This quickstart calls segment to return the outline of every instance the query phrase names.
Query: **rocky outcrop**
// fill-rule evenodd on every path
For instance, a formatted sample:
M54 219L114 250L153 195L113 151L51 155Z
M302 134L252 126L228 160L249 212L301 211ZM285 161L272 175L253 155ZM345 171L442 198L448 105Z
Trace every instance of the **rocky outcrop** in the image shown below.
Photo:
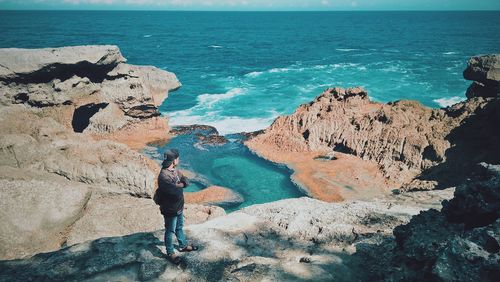
M198 141L193 145L199 148L204 145L224 145L229 141L223 136L219 135L219 133L215 127L207 125L202 125L197 124L193 125L181 126L176 126L169 132L176 135L194 135Z
M441 212L433 209L423 212L412 218L408 224L399 226L394 230L395 244L371 248L371 252L363 252L358 255L366 258L371 257L372 261L366 263L375 265L373 269L377 274L371 279L393 281L409 280L419 281L496 281L500 274L500 173L500 167L483 164L482 173L477 180L470 181L458 187L455 192L454 199L443 201L443 208ZM383 248L388 255L384 260L380 260L380 253Z
M476 56L471 58L466 69L463 74L465 79L474 81L468 89L466 93L467 98L478 97L496 97L500 96L500 54L493 54L495 55Z
M249 147L260 155L271 160L296 167L305 162L314 167L311 171L321 171L325 176L330 169L314 168L319 164L308 158L295 162L296 155L309 155L315 158L331 151L357 156L359 160L355 166L361 166L364 161L375 163L384 177L389 181L385 187L412 189L426 189L438 187L450 187L458 184L468 175L467 170L480 161L495 163L500 162L499 150L493 144L499 140L499 133L491 128L500 121L498 99L481 95L443 109L434 109L428 108L414 101L398 101L385 104L370 101L367 92L361 88L333 88L327 90L310 103L302 105L291 115L277 118L269 128L246 142ZM469 78L480 79L486 86L498 83L497 68L499 55L472 58L468 68L464 73ZM311 183L314 191L316 187L326 186L314 174L303 177ZM448 168L441 169L439 173L432 172L437 165ZM458 147L468 153L460 155L455 151ZM454 174L447 164L452 164L456 170ZM333 177L327 177L333 182L338 181ZM317 193L319 198L324 197L324 193ZM330 185L333 190L340 185ZM475 149L467 149L468 145Z
M3 134L0 138L0 164L27 170L25 174L30 175L32 170L41 170L59 175L70 180L98 186L108 192L129 194L139 196L150 196L156 184L156 172L149 168L150 162L145 156L129 149L126 145L105 140L95 141L91 137L75 133L71 130L66 128L52 118L45 116L22 105L13 106L0 108L0 130Z
M189 240L201 246L200 252L186 253L182 255L185 261L180 268L173 265L165 259L161 232L149 233L140 233L122 237L105 238L79 244L52 253L40 254L28 259L0 262L0 280L12 279L21 280L81 280L85 279L106 280L162 280L193 280L200 281L229 280L260 280L273 278L273 280L356 281L362 278L363 271L351 268L351 256L357 245L379 241L390 234L395 225L408 222L409 218L424 208L438 207L441 199L450 197L451 193L445 190L413 193L419 200L410 201L412 205L399 205L402 196L394 196L367 202L328 203L308 198L290 199L248 207L228 215L210 220L204 223L187 227L186 232Z
M0 98L0 102L5 105L18 103L40 108L46 113L76 132L82 132L109 139L115 139L124 143L132 136L132 147L137 148L137 139L141 139L143 144L160 138L167 139L168 125L166 119L159 116L158 107L167 96L169 91L179 88L180 84L174 74L153 67L127 65L117 46L78 46L72 47L37 49L0 49L0 91L5 94ZM147 124L150 130L154 129L153 134L146 134L140 131L136 133L131 129L136 129L143 123Z

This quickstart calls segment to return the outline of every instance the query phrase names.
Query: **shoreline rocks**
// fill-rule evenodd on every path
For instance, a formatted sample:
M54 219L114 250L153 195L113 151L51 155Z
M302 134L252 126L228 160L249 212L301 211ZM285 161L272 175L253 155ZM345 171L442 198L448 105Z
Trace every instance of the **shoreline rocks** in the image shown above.
M480 164L481 174L456 188L454 196L451 200L445 200L441 211L433 209L423 212L413 217L409 223L394 228L394 241L384 245L375 245L357 255L364 259L365 263L372 266L374 280L396 281L409 279L413 280L442 281L496 281L500 273L500 213L500 166L496 165ZM380 251L387 254L384 259L380 260Z
M474 81L467 90L466 94L467 98L478 97L496 97L500 96L500 54L494 54L492 55L476 56L471 58L466 69L464 70L463 75L465 79Z

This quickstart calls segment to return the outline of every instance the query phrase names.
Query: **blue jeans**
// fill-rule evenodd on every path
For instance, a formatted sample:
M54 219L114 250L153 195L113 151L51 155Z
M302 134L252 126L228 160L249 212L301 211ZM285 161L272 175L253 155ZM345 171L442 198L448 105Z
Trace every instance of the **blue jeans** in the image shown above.
M173 238L173 234L175 234L177 238L179 244L179 248L183 248L187 246L187 242L184 233L183 229L184 223L183 213L178 214L180 215L174 216L165 216L164 214L165 230L164 241L165 243L167 255L171 255L174 254Z

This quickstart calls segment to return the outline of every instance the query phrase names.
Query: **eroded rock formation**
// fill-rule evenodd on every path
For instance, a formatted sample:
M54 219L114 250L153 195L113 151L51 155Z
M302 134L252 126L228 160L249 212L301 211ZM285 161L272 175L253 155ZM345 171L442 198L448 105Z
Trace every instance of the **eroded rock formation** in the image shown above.
M84 132L108 139L115 139L136 148L150 141L167 138L168 125L166 119L161 117L157 108L167 96L169 91L175 90L181 86L174 74L153 67L127 65L117 46L77 46L73 47L38 49L0 49L0 90L3 94L0 98L0 103L5 105L18 103L40 108L42 112L46 112L62 124L72 128L76 132ZM145 131L137 130L144 126L149 130Z

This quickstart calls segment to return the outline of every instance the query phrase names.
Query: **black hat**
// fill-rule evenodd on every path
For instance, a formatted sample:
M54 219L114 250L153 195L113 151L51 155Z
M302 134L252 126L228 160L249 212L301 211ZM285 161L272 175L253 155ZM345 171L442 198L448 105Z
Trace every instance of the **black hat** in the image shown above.
M162 167L165 168L170 166L174 161L176 159L179 157L179 151L176 149L170 149L164 152L164 160L162 163Z

